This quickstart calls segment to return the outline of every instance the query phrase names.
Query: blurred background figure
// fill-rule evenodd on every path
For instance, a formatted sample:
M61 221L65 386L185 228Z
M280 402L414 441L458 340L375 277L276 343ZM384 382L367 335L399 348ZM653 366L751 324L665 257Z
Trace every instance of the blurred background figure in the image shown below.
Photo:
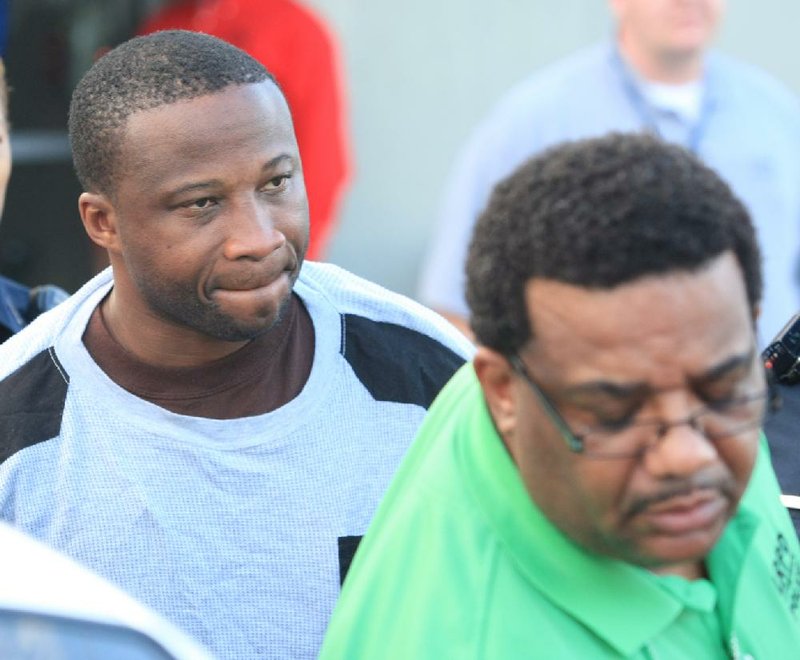
M175 0L166 4L147 19L139 30L140 34L169 29L187 29L214 35L240 47L262 63L277 79L291 108L302 161L310 208L311 227L308 259L318 260L324 257L329 239L334 228L340 200L350 175L349 149L346 130L346 112L338 49L333 34L318 16L307 7L292 0Z
M0 343L20 330L41 313L53 307L67 297L66 292L52 285L46 285L30 288L20 283L0 275ZM6 81L4 61L0 58L0 216L2 216L6 193L11 171L11 153L9 135L8 108L8 86Z
M768 341L781 327L787 310L798 307L797 259L800 240L800 114L796 98L779 82L751 66L707 50L724 11L724 0L609 0L616 23L615 39L582 51L533 74L506 94L474 133L456 161L445 193L440 222L423 268L419 298L448 317L468 333L464 295L464 261L473 224L484 207L492 186L525 160L557 142L599 135L611 131L648 131L690 149L721 174L748 207L754 220L764 255L765 294L759 324L760 342ZM615 246L597 245L599 251Z

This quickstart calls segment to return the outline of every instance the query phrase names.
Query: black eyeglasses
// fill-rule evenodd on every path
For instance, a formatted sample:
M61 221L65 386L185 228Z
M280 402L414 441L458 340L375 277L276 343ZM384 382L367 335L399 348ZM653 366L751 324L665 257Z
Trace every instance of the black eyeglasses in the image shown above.
M676 426L687 425L713 441L739 436L760 426L767 411L776 411L780 406L780 401L776 391L769 381L767 389L739 397L726 399L712 404L697 411L687 418L673 422L647 420L589 428L579 434L572 430L556 407L537 383L532 378L518 355L512 355L508 359L513 369L527 384L552 422L573 452L596 458L627 458L640 457L665 436L669 429Z

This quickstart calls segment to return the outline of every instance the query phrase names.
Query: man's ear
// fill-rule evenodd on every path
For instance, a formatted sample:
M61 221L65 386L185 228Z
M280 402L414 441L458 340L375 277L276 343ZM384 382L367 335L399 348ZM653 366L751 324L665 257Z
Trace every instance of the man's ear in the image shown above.
M479 346L473 359L473 366L484 393L485 398L496 427L507 446L511 448L509 444L516 428L517 422L516 380L508 360L498 352L483 346Z
M99 193L83 192L79 198L79 211L85 230L92 241L101 247L113 252L119 252L120 250L116 216L113 204L105 195Z

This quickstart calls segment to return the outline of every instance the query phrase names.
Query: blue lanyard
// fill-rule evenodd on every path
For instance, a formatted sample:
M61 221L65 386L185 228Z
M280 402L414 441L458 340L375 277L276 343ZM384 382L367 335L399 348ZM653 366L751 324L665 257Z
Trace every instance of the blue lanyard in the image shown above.
M663 137L657 123L656 112L645 98L634 75L631 71L619 52L615 44L611 50L611 60L612 66L619 76L624 91L631 105L646 129L655 135ZM703 87L700 114L699 119L689 128L688 143L684 146L697 155L713 108L713 96L710 92L710 80L706 74Z

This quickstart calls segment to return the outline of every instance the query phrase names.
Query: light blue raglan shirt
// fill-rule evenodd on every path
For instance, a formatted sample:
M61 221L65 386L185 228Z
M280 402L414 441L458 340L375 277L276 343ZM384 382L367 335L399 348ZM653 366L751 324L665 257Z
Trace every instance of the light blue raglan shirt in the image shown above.
M458 156L444 197L440 220L421 277L419 300L433 307L466 316L468 312L464 298L464 263L475 220L485 206L493 185L530 157L562 141L602 135L609 132L651 130L689 147L727 181L752 214L763 253L765 290L759 330L759 343L766 344L797 309L800 301L797 270L800 247L800 106L797 99L779 82L754 67L713 52L708 55L703 84L702 110L696 124L685 126L685 131L675 130L680 118L648 106L632 72L627 68L614 45L608 41L578 53L530 76L509 91L480 125Z

